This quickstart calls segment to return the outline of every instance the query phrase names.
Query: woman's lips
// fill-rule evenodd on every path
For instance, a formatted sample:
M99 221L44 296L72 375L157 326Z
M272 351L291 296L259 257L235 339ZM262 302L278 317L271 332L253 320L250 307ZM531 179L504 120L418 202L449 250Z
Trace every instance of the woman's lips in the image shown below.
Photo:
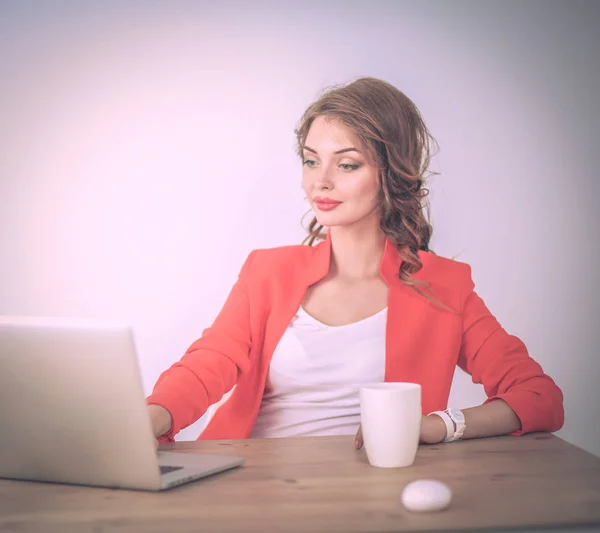
M337 201L326 198L316 197L314 200L315 206L321 211L327 211L332 210L339 206L342 202Z

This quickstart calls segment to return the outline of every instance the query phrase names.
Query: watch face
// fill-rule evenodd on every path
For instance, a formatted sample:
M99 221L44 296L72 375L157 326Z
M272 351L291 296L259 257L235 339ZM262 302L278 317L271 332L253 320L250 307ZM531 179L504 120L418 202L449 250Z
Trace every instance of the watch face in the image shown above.
M456 409L448 409L448 414L457 421L463 424L465 419L463 414L460 410Z

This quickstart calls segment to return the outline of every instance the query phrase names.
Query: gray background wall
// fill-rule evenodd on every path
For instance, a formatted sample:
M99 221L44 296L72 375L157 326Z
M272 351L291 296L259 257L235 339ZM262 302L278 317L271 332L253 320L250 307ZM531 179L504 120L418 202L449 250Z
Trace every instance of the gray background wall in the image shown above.
M599 330L599 179L596 173L600 83L599 3L590 1L491 1L247 2L0 2L0 314L68 315L123 319L134 325L144 384L148 393L160 372L178 358L219 310L247 253L254 248L299 242L305 235L298 222L306 209L300 187L300 165L294 154L293 128L304 109L324 86L367 75L385 78L414 99L442 148L432 167L442 173L431 182L435 251L471 264L478 291L508 331L522 337L530 351L565 392L566 424L558 435L600 456ZM484 397L483 390L458 371L450 403L461 408L479 403ZM180 438L195 438L203 421L180 434Z

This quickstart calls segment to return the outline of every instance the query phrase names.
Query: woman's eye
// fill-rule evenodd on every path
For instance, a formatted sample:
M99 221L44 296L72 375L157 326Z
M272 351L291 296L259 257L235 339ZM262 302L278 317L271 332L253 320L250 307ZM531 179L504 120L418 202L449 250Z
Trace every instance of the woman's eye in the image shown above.
M359 167L360 169L360 165L356 164L340 164L339 167L344 171L353 171L358 169Z
M310 167L314 167L317 163L317 162L313 160L306 159L303 161L303 165Z

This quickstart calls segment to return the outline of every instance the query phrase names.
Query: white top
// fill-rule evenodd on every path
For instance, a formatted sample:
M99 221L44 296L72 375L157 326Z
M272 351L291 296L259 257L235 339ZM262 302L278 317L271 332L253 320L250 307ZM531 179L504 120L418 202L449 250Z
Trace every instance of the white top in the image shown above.
M360 422L359 386L363 383L383 382L385 371L385 336L387 316L387 309L358 322L336 327L325 325L308 314L301 306L296 316L289 325L273 353L261 406L251 437L268 437L347 435L356 433Z

